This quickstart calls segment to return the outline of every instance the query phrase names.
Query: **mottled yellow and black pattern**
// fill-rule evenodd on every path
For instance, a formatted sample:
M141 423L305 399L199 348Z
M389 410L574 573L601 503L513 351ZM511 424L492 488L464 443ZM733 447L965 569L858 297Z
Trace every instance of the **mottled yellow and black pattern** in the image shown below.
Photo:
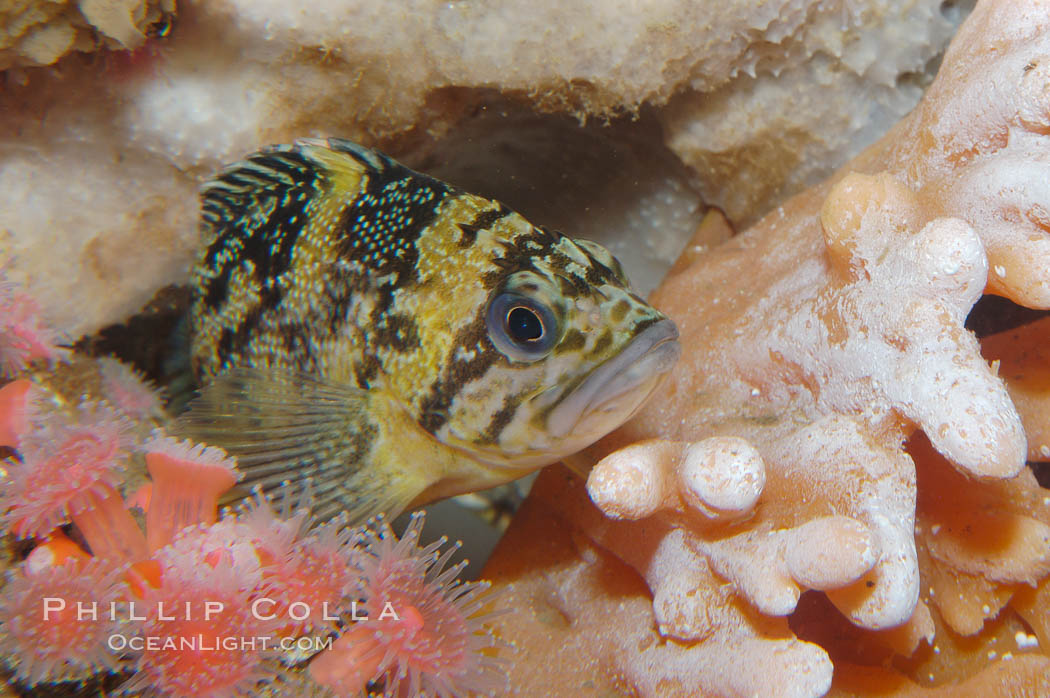
M310 480L322 516L346 509L356 518L506 481L588 445L628 417L677 357L676 332L669 320L631 292L619 264L604 248L532 225L509 208L408 169L383 154L336 139L269 148L221 172L202 189L204 250L195 274L193 362L204 387L184 425L188 432L237 454L248 485Z

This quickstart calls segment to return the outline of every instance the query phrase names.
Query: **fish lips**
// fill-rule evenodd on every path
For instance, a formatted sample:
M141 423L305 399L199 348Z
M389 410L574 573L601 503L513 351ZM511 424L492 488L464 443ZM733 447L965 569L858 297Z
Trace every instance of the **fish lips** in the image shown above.
M600 438L631 416L643 403L662 378L676 363L681 353L677 328L671 319L664 319L645 329L626 346L624 350L598 367L548 414L547 429L556 438L566 437L585 422L595 422L586 430L595 432L594 439Z

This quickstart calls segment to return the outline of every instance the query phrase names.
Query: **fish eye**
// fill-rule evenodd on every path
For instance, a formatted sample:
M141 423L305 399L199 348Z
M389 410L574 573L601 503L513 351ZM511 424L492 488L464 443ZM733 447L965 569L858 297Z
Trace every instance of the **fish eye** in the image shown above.
M489 336L498 350L509 358L520 361L535 361L549 353L557 339L557 322L552 310L536 300L517 293L505 292L496 296L489 305L486 319Z
M541 318L537 312L527 307L519 305L510 309L505 319L505 328L508 334L515 342L528 344L542 340L545 329Z

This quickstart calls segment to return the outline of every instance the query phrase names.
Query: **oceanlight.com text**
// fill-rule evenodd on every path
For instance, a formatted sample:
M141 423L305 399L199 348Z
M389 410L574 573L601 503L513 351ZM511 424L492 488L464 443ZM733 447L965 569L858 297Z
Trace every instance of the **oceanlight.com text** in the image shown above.
M231 636L208 636L201 634L193 636L129 636L118 634L109 636L107 643L110 649L115 652L130 650L135 652L182 651L206 652L211 651L266 651L270 649L278 649L285 652L295 651L313 653L332 648L333 637L284 637L262 636L247 637Z

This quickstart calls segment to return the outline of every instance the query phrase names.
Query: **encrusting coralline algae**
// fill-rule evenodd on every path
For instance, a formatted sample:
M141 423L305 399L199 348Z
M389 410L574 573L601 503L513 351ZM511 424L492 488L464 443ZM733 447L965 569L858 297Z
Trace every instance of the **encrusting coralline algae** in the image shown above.
M996 292L1032 309L1050 307L1047 263L1050 9L1044 1L982 1L960 33L925 101L887 136L826 183L782 204L746 232L715 248L700 238L652 299L682 327L686 357L663 394L635 422L588 454L597 465L586 483L554 468L544 473L487 571L505 589L498 635L518 646L509 665L510 685L525 695L625 691L642 695L997 694L1050 694L1050 500L1023 461L1048 461L1044 321L976 340L963 324L982 291ZM266 3L186 3L169 41L119 66L64 61L51 73L25 71L25 88L6 83L2 121L15 136L0 146L0 187L7 195L0 235L11 276L27 282L48 318L73 336L125 318L166 283L186 280L195 241L195 178L263 144L309 135L338 135L414 149L413 139L437 138L458 128L499 89L535 108L601 116L652 104L668 146L690 166L707 203L720 204L739 228L835 166L914 105L936 53L958 20L950 4L814 2L732 4L646 7L647 23L629 9L541 11L530 2L526 19L500 29L481 5L418 2L415 14L340 15L338 9L300 13ZM97 564L77 544L56 534L10 576L10 597L38 588L25 580L54 568L95 576ZM269 693L305 690L312 680L300 672L275 675L267 663ZM212 570L262 559L254 546L239 546L233 560L197 548ZM146 503L144 466L131 461L129 503ZM67 668L79 678L116 660L98 654ZM140 565L127 584L144 591L156 581L156 565ZM26 404L29 387L14 381L0 404ZM354 32L390 26L378 46ZM39 364L32 371L44 386L57 379ZM358 685L361 677L328 674L330 682ZM245 685L251 684L254 658L245 654ZM24 432L26 418L15 416L8 432ZM102 366L76 369L103 381ZM221 589L223 572L201 574ZM551 40L545 26L569 37Z
M519 605L503 629L518 628L526 666L544 656L539 647L558 644L563 661L592 662L561 687L588 680L656 695L815 695L871 692L889 686L902 695L964 679L968 695L992 690L1046 692L1049 680L1046 590L1050 576L1050 499L1024 464L1026 457L1046 458L1026 447L1025 430L1044 430L1042 369L1011 372L1009 385L996 373L1046 343L1044 323L1011 333L1016 349L994 336L981 345L963 325L983 290L995 290L1026 306L1048 309L1046 243L1049 175L1050 95L1044 73L1050 63L1050 3L981 2L953 41L937 79L916 111L826 183L784 203L749 230L671 274L651 298L680 324L684 353L665 393L591 453L597 461L584 489L553 470L540 477L532 501L486 569ZM639 572L653 595L651 612L636 602L638 588L616 592L610 579L625 574L608 552ZM574 535L552 541L542 516L553 516ZM1030 396L1019 414L1010 393ZM515 673L511 682L532 687L530 675ZM1014 641L1033 632L1041 644ZM546 620L553 608L565 621ZM605 612L604 626L588 616Z

